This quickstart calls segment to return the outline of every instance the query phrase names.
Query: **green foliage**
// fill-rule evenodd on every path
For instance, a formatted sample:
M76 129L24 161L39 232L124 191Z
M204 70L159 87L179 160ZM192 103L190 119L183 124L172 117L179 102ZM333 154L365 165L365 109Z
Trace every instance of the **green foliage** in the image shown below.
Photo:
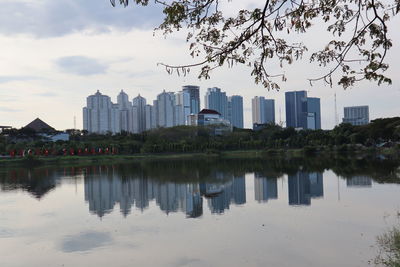
M235 129L231 132L227 132L222 135L214 135L214 129L206 127L180 126L169 128L160 128L139 134L124 133L113 135L108 134L104 135L90 134L79 132L73 133L69 142L59 141L54 143L42 140L28 139L21 142L13 142L7 141L19 136L19 131L7 136L0 134L0 153L7 153L11 150L38 149L48 149L62 155L62 149L77 149L106 148L115 148L119 154L156 153L178 153L239 150L255 150L276 151L284 149L302 149L305 154L314 154L322 148L340 153L346 153L363 149L370 146L373 151L375 145L388 144L396 149L396 142L400 142L400 117L394 118L378 119L365 126L353 126L349 124L341 124L332 130L301 130L297 131L293 128L285 128L272 124L259 131L253 131L249 129Z

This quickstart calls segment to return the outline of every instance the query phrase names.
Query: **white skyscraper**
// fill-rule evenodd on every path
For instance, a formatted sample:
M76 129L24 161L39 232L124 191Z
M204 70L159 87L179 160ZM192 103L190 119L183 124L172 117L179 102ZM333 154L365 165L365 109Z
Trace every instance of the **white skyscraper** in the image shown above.
M87 97L87 106L83 108L83 129L88 131L90 133L101 133L103 134L112 131L112 118L111 114L112 110L112 104L111 100L109 96L103 95L98 91L93 95Z
M129 98L127 94L126 94L122 89L120 93L117 97L117 101L119 110L119 117L120 131L123 131L130 132L132 127L131 122L131 114L132 106L130 102L129 103Z
M153 121L152 123L153 115L153 106L148 104L148 105L145 106L145 127L146 131L153 129Z
M176 119L175 125L188 125L188 117L191 113L190 94L188 91L181 91L175 94L175 121Z
M146 116L145 111L146 103L146 99L139 95L133 99L132 104L132 132L135 133L140 133L146 130Z
M118 104L112 104L111 113L111 117L110 121L111 125L111 132L114 134L119 133L121 132L120 115L121 113Z
M174 110L175 112L174 103L174 93L170 92L165 92L165 89L162 93L157 96L157 119L158 127L173 127L174 125Z
M157 100L153 100L153 104L151 118L151 128L154 129L160 126L157 125L159 125L158 120L158 102Z

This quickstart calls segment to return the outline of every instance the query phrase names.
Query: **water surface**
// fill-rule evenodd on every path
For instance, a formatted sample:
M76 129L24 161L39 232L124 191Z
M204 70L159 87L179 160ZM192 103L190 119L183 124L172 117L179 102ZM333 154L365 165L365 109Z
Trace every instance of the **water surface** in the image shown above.
M43 167L32 169L1 169L0 177L0 266L246 266L366 266L376 255L375 238L395 221L395 213L400 210L399 168L397 162L379 161L366 162L357 160L338 162L322 163L253 160L248 159L224 160L213 159L204 161L182 160L143 161L128 164L72 167Z

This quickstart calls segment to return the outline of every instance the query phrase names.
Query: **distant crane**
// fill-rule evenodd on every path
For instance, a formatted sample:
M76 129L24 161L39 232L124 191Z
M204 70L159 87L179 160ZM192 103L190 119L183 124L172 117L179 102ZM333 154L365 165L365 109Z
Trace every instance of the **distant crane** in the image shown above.
M279 109L279 126L283 127L284 123L284 121L282 121L282 117L281 106Z

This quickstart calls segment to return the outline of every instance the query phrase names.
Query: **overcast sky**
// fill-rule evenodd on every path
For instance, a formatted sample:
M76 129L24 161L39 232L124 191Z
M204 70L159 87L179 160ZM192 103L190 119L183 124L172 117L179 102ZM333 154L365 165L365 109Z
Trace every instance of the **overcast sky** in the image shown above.
M254 84L249 69L245 67L223 68L212 72L210 80L198 80L196 70L192 70L189 76L183 77L168 75L162 67L158 67L156 63L186 64L193 63L193 59L188 55L188 47L182 34L170 35L165 39L159 31L154 34L153 29L161 23L162 13L159 7L153 6L143 8L132 5L126 8L120 7L112 8L108 0L2 0L0 11L0 125L9 125L20 128L38 117L54 127L61 130L73 127L74 116L76 116L77 128L82 128L82 108L86 102L86 97L98 90L110 96L115 103L119 90L124 89L131 99L140 93L150 104L162 90L179 91L182 85L195 84L201 87L201 101L203 106L205 90L209 87L219 87L229 95L238 94L244 96L245 126L251 127L251 98L257 95L275 99L277 121L285 120L284 101L284 91L307 90L310 96L321 97L322 119L322 127L328 129L334 127L334 92L337 96L339 119L343 113L343 106L356 105L369 105L371 118L400 116L400 89L399 82L400 36L392 26L389 33L394 42L394 47L389 51L388 59L391 69L387 72L393 80L392 86L378 86L371 82L361 82L354 88L345 90L337 86L331 88L320 83L310 87L307 78L316 77L320 72L319 67L305 60L299 64L295 64L285 68L288 81L281 84L282 89L278 92L268 91L261 86ZM291 36L313 47L324 47L322 35L327 32L324 25L318 25L308 36ZM259 0L234 0L229 5L229 13L238 8L258 5ZM400 20L398 16L390 22L391 26L400 25Z

